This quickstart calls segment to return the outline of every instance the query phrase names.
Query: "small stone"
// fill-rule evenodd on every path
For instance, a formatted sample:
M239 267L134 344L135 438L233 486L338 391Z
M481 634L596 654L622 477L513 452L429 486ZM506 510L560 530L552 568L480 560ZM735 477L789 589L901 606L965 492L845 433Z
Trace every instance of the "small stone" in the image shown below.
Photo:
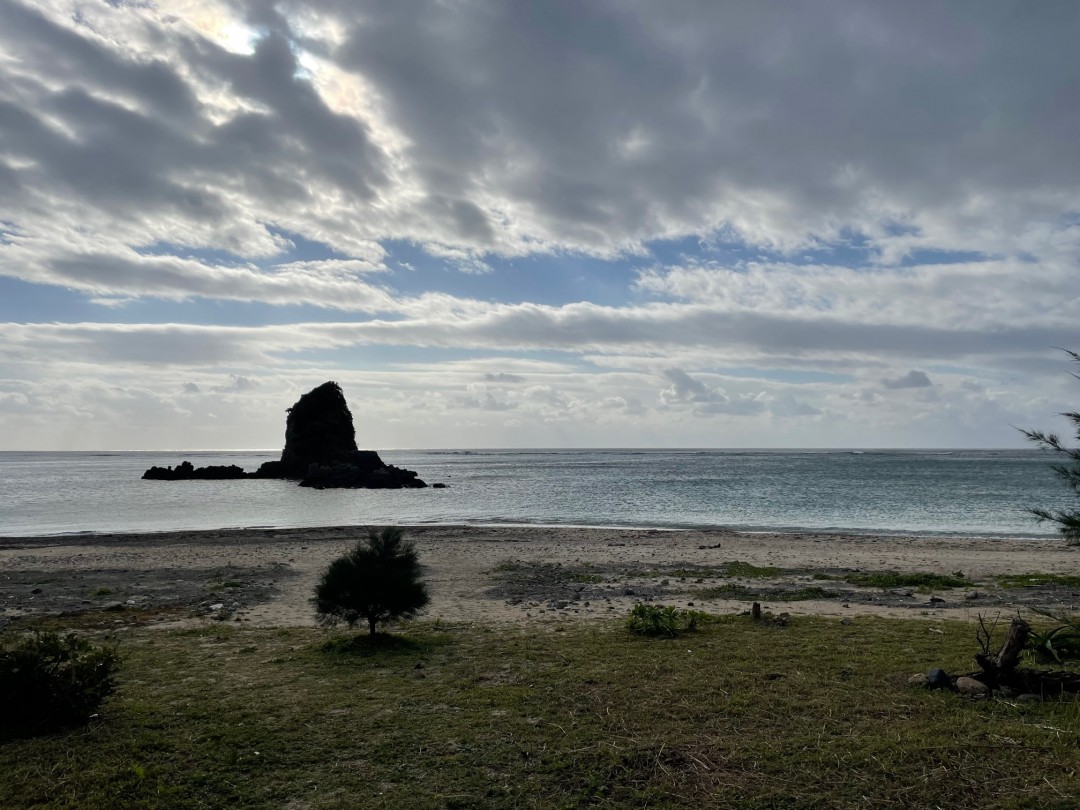
M978 591L970 591L964 594L964 600L973 600L977 599L981 596Z
M948 675L943 669L937 668L933 668L928 671L926 676L928 689L952 688L952 683Z
M42 593L42 588L38 587L34 587L36 588L31 589L30 593L33 595L38 595Z
M929 601L930 604L944 603L946 600L943 598L935 596L932 596Z
M631 588L627 587L628 588L624 588L623 594L627 596L631 596L634 595L634 590Z
M841 625L848 626L852 625L853 622L851 618L847 617L846 617L841 620Z
M850 606L850 604L846 602L845 602L840 606L843 608L849 608Z
M225 607L223 603L218 603L210 605L209 610L212 611L220 611Z
M989 688L982 682L974 678L963 676L958 678L955 685L958 693L972 697L985 697L989 692Z
M909 686L918 687L928 687L928 680L927 675L919 673L918 674L914 674L909 677L907 682Z
M125 610L125 604L118 602L107 603L103 608L104 611L114 612L121 611Z
M688 607L694 607L695 603L691 601L687 603Z
M1042 702L1042 698L1040 695L1032 693L1024 693L1017 696L1016 699L1018 702L1029 703L1033 703Z

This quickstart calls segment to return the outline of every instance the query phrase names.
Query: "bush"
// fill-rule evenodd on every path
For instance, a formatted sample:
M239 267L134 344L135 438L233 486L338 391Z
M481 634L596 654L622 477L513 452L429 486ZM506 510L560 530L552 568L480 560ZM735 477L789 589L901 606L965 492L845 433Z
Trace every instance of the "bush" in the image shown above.
M72 633L65 636L52 632L40 632L31 636L0 643L0 733L4 736L22 736L54 730L86 722L114 690L114 674L119 662L115 646L96 646Z
M320 623L331 626L343 621L351 628L363 619L367 622L371 636L375 636L377 623L386 621L412 618L430 602L414 546L403 538L401 530L395 527L387 527L380 532L370 531L366 539L358 541L354 549L331 564L316 587L314 601Z
M1039 663L1053 663L1062 664L1070 660L1080 660L1080 616L1072 615L1064 612L1056 613L1052 611L1036 609L1037 613L1059 622L1057 626L1044 630L1032 628L1024 647Z
M700 613L678 609L673 606L662 606L638 603L633 608L627 622L627 626L630 631L640 635L676 637L680 632L696 631Z
M1052 466L1053 471L1076 495L1080 497L1080 448L1068 448L1056 434L1035 430L1021 430L1028 439L1043 448L1059 453L1066 459L1064 463ZM1057 523L1059 531L1069 545L1080 545L1080 510L1032 508L1028 510L1041 522L1046 521ZM1061 413L1077 429L1076 438L1080 442L1080 411ZM1065 350L1075 362L1080 363L1080 353Z

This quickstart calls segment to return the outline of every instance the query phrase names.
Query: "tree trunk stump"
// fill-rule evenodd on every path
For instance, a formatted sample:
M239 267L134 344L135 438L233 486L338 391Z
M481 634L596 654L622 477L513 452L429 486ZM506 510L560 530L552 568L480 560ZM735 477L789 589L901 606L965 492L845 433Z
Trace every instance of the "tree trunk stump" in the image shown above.
M992 682L996 683L1002 676L1006 676L1015 669L1024 646L1030 633L1030 626L1022 619L1018 617L1012 620L1008 633L1001 647L996 655L980 654L976 656L977 662Z

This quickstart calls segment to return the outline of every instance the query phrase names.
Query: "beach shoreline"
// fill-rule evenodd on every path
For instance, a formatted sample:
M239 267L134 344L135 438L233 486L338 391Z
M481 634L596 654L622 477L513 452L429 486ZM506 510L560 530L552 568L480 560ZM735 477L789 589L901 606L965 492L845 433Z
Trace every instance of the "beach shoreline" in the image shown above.
M511 623L578 620L622 616L639 600L723 614L747 610L752 595L771 611L832 616L886 616L973 620L978 614L1004 614L1041 602L1075 610L1080 596L1075 589L999 588L995 578L1022 573L1076 574L1079 551L1055 539L758 531L603 528L520 525L421 525L401 526L417 547L433 597L425 618L456 622ZM0 537L0 622L39 616L176 608L190 612L192 621L229 619L259 626L308 626L316 621L309 599L320 572L367 530L363 526L260 528L136 533ZM962 574L972 585L928 592L910 588L856 588L843 581L851 572ZM727 575L727 566L736 561L750 565L750 577ZM717 596L718 585L734 590Z

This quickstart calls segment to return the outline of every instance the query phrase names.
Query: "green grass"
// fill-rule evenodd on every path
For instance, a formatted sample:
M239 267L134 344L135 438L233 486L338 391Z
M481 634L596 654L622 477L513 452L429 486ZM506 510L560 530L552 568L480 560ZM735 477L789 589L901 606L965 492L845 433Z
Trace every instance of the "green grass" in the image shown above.
M796 618L785 630L729 616L676 639L639 638L620 622L507 627L419 625L398 642L328 644L326 635L311 629L253 630L221 626L179 631L132 628L123 633L120 686L99 721L82 730L0 746L0 808L287 808L309 810L358 807L421 808L735 807L740 808L1067 807L1080 790L1080 713L1077 702L1034 704L974 701L905 686L907 674L940 665L953 672L974 669L971 626L942 622L932 634L925 623L858 618L850 627L829 619Z
M714 569L704 568L677 568L664 573L664 575L672 578L693 579L715 578L722 575L722 571Z
M592 584L599 583L605 581L603 576L595 574L581 573L572 573L569 578L571 582L579 583Z
M1000 576L996 577L997 584L1003 588L1010 589L1040 586L1080 587L1080 576L1038 573L1023 574Z
M848 574L843 576L844 581L853 585L866 587L889 588L924 588L928 589L970 587L975 583L958 574L948 575L925 573L870 572L862 574Z
M696 589L691 592L694 597L702 599L720 599L750 601L801 601L823 599L833 599L838 597L838 593L827 590L819 586L811 586L795 589L781 589L766 591L735 584L727 584L713 587Z
M762 567L741 561L733 561L724 564L724 571L725 575L730 577L753 578L772 578L781 574L781 570L777 568L766 566Z

